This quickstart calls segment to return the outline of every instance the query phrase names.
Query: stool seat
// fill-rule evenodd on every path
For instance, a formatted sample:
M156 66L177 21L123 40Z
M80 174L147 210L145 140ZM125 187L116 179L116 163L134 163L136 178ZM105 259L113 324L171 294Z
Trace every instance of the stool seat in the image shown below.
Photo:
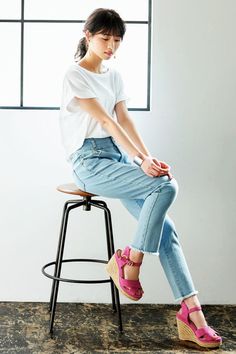
M97 195L90 193L89 193L79 189L76 185L77 184L71 183L66 183L68 184L63 184L58 186L57 189L59 191L68 194L77 195L85 197L92 197Z

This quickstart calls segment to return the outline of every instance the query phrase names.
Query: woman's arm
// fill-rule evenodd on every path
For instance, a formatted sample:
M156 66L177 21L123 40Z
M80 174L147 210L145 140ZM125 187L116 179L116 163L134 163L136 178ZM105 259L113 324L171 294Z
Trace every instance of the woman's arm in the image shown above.
M151 159L147 150L142 141L134 138L135 133L131 134L131 136L127 133L120 123L116 123L112 118L101 105L97 99L95 98L82 99L82 98L75 97L81 109L85 111L100 123L104 130L106 130L124 149L133 159L135 155L139 157L143 160L142 168L146 174L152 177L161 175L167 172L166 169L163 169Z
M134 124L129 114L125 101L121 101L116 104L115 109L116 114L118 122L127 133L128 135L132 140L139 148L142 153L147 156L146 159L148 158L152 160L157 165L162 167L165 172L161 172L160 175L166 174L166 173L168 169L168 174L171 179L173 177L169 171L170 170L169 166L165 163L161 161L159 161L155 158L153 158L145 145Z
M117 140L117 141L127 152L131 157L138 156L144 159L144 155L141 151L133 142L125 131L120 124L117 124L108 113L104 109L96 98L86 99L77 98L80 108L87 112L91 116L98 121L103 128L112 136Z
M128 135L131 139L139 148L142 153L147 156L151 156L141 137L136 129L136 128L130 116L126 106L125 101L121 101L116 104L115 109L116 114L118 122L127 133Z

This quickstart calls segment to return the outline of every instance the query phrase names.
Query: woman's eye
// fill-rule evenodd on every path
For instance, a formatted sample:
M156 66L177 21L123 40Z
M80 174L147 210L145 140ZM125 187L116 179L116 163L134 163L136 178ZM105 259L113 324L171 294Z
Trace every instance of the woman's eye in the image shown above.
M102 37L102 38L104 41L108 41L110 39L106 37ZM120 42L122 40L120 39L115 39L115 42Z

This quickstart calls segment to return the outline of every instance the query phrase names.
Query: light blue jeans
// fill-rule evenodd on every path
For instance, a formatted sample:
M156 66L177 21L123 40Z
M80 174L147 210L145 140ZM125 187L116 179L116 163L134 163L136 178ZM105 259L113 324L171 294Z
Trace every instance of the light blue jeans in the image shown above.
M141 252L150 254L159 255L161 263L174 295L175 300L178 301L198 293L195 289L182 249L179 242L175 227L173 222L167 214L168 209L175 199L177 194L178 188L177 182L174 178L170 180L168 176L157 177L153 178L146 175L141 168L133 164L129 159L128 155L117 145L112 137L106 138L91 138L85 139L83 146L74 153L71 157L75 182L78 187L83 190L91 193L107 197L120 199L129 212L138 220L138 226L130 247Z

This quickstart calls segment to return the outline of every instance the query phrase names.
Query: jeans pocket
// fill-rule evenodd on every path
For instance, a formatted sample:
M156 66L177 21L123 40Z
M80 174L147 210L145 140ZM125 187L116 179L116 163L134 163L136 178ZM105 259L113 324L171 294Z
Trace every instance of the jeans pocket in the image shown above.
M73 165L73 169L76 170L80 165L84 165L84 162L94 158L99 157L102 151L97 149L95 150L84 151L79 154L77 154L76 158L74 158L72 163Z
M85 158L81 163L81 167L87 171L94 174L95 173L96 173L97 162L98 163L100 159L98 156L92 156L94 157Z

